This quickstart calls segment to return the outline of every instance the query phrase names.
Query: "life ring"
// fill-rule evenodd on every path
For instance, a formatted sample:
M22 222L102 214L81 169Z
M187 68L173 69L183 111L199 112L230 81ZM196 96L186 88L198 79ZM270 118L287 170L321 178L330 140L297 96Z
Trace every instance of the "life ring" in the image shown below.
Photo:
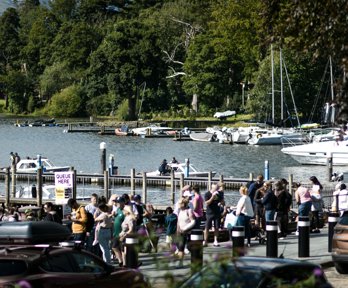
M261 138L262 136L262 134L260 133L259 134L258 133L256 137L258 138Z

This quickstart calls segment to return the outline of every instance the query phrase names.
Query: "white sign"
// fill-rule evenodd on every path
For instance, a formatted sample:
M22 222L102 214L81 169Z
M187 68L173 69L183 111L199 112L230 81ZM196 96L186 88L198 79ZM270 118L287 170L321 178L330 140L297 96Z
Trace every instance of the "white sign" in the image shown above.
M66 204L68 200L68 199L72 197L73 183L73 172L71 171L67 171L65 172L55 172L55 196L56 194L55 200L55 204Z

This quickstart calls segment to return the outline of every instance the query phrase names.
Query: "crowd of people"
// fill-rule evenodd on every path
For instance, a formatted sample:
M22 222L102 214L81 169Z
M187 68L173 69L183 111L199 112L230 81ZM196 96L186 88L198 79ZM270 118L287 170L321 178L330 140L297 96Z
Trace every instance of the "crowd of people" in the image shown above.
M219 246L219 234L223 226L231 230L233 226L245 226L246 245L250 247L253 229L259 231L265 231L267 221L276 220L280 229L279 237L285 237L289 234L288 225L289 221L288 216L293 203L292 193L288 189L288 182L285 178L275 182L264 181L263 175L259 174L256 180L240 187L239 191L240 195L237 205L229 205L225 203L224 186L222 182L212 184L209 190L202 194L198 185L187 185L182 188L179 199L174 207L167 207L164 225L166 237L165 242L167 247L179 260L178 266L183 265L183 259L185 254L189 253L190 232L194 229L202 229L204 238L203 246L207 246L210 241L215 248ZM140 238L140 244L142 248L151 247L156 249L158 237L151 220L154 214L154 209L151 204L143 203L140 195L132 195L124 194L120 196L114 195L108 200L104 197L92 193L89 205L82 205L74 199L69 199L67 205L71 208L71 212L67 217L71 225L73 240L83 241L87 250L102 257L105 262L110 263L115 260L122 267L125 263L126 255L125 242L126 238L134 236ZM310 188L298 183L293 184L295 188L294 199L298 206L298 216L311 216L311 233L320 233L320 214L323 210L324 204L322 194L323 187L316 176L309 177L311 184ZM62 224L62 219L52 202L46 202L43 206L43 210L34 211L29 209L22 216L15 207L0 207L0 221L40 220L56 222ZM335 211L343 211L348 209L348 193L346 185L341 182L337 184L331 209ZM223 223L229 221L227 215L231 213L234 215L232 223ZM213 239L209 239L212 230Z

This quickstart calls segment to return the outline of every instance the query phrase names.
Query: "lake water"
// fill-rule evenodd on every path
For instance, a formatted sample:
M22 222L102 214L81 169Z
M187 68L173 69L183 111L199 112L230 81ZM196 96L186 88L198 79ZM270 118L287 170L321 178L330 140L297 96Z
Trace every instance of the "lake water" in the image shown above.
M58 166L73 166L77 172L92 173L100 173L100 150L99 146L101 142L106 142L107 159L111 153L115 156L115 165L119 167L119 174L130 175L130 169L135 168L136 172L156 170L163 159L170 160L174 155L180 162L189 157L191 163L202 171L216 171L217 175L221 175L225 177L248 178L250 172L255 174L264 173L264 166L265 160L269 160L270 177L281 178L288 178L289 174L293 174L295 180L307 182L310 176L315 175L322 181L326 180L327 170L326 166L302 166L291 158L280 151L281 146L230 145L217 143L188 141L180 142L174 141L170 138L163 138L119 137L112 135L99 135L95 133L63 133L65 127L14 127L15 119L0 119L0 167L10 166L9 152L16 152L22 157L34 157L38 154L45 156Z

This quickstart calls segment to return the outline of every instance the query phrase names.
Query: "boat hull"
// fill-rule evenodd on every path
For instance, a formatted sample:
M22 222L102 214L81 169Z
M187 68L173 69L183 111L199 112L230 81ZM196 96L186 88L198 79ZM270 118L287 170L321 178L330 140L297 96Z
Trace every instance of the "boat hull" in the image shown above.
M326 141L328 142L310 143L312 144L301 145L283 148L281 151L285 154L290 156L299 163L307 165L326 165L329 157L332 156L332 164L336 166L348 166L348 141L337 142L335 141Z

